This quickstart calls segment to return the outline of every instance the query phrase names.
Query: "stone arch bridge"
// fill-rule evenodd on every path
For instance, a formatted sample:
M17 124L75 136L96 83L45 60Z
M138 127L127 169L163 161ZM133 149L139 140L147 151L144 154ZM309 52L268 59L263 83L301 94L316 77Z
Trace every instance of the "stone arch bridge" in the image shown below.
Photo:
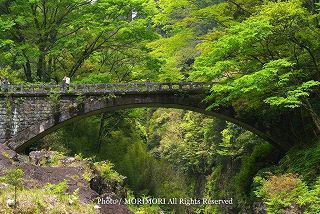
M176 108L189 110L221 118L239 125L261 137L280 149L286 150L298 142L299 139L289 133L287 135L283 134L281 129L277 129L280 125L288 131L290 129L286 122L285 117L266 122L260 118L254 117L242 117L237 115L231 106L226 106L213 110L207 111L207 104L203 101L210 87L214 83L194 82L162 83L156 83L147 82L143 83L94 84L80 84L70 85L68 89L64 89L59 85L10 85L0 91L0 142L17 151L22 151L32 142L39 139L62 126L78 119L101 113L107 111L127 108L146 107L155 107Z

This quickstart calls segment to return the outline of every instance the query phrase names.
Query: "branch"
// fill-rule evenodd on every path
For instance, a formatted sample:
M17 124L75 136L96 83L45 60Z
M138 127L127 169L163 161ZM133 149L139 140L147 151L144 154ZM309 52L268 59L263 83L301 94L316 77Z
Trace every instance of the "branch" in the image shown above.
M34 5L31 5L32 15L33 15L34 23L37 29L39 30L40 29L40 25L38 20L37 17L36 11L38 6L36 4L32 4Z
M235 5L238 9L248 14L249 15L251 15L251 12L243 8L240 4L235 1L231 0L225 0L228 2Z
M84 27L82 26L79 27L61 36L55 39L57 40L54 42L58 42L57 41L70 35L77 32L78 31L82 28Z
M100 33L91 44L86 47L77 61L71 69L69 73L69 76L74 76L75 72L80 68L83 63L93 52L98 50L111 38L118 33L118 31L123 27L120 27L113 33L105 39L99 44L97 45L98 42L105 32L104 31L100 32Z

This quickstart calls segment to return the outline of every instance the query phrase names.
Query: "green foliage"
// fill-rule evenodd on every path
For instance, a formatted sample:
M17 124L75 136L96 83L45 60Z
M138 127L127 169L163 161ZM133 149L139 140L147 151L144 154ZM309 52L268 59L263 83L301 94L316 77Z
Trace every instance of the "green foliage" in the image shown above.
M187 113L180 111L164 110L158 110L154 115L154 124L151 124L150 128L150 132L156 134L150 139L160 137L158 150L163 158L178 168L193 175L200 173L200 174L205 173L209 170L211 170L211 165L214 152L212 143L208 135L212 136L211 129L209 128L216 126L215 121L209 119L202 115L189 112Z
M214 85L207 100L212 103L211 108L227 104L233 104L237 112L252 112L256 109L268 109L265 103L269 104L274 108L295 108L303 106L311 99L310 94L317 92L319 77L318 58L317 51L320 47L320 43L313 37L320 32L312 10L300 1L292 0L288 1L269 1L259 2L259 7L248 1L236 1L243 12L247 12L245 16L231 17L235 21L230 25L221 25L224 27L207 34L197 47L202 53L196 58L194 66L195 71L191 73L191 79L220 81ZM230 13L222 10L218 16L223 16ZM221 8L226 3L220 3Z
M161 208L156 204L143 204L141 205L131 204L127 207L136 214L146 214L144 213L152 214L156 214L162 212ZM133 192L129 192L127 195L126 199L129 200L134 200L135 198ZM151 198L147 196L146 196L141 197L145 200L147 200Z
M90 73L88 76L84 77L79 80L75 81L75 83L82 84L88 84L105 83L112 82L112 75L109 73Z
M128 151L123 158L121 165L120 172L123 174L128 176L129 180L129 184L133 191L137 194L141 193L146 195L154 192L154 183L152 182L152 178L154 175L154 170L155 161L152 157L147 151L145 146L141 143L137 142L128 147Z
M266 143L258 145L256 145L253 150L251 154L241 156L241 167L238 173L233 177L233 181L235 192L235 197L237 200L238 206L244 205L249 202L248 201L247 195L246 193L250 187L252 183L253 178L259 169L256 164L257 162L271 154L272 150L272 146Z
M17 71L13 71L11 67L9 66L5 67L0 69L0 79L3 78L8 78L8 80L10 83L11 84L20 84L24 83L23 78L22 78L20 73ZM1 39L0 41L1 43Z
M281 159L279 167L274 171L278 173L283 173L287 172L301 175L302 180L308 184L312 184L316 181L318 176L319 176L320 172L318 167L320 163L320 147L318 141L312 142L312 144L302 148L298 146L298 147L291 149L286 155L286 156Z
M130 76L132 67L146 68L143 62L148 62L144 42L154 38L153 32L144 26L149 24L150 17L153 13L153 8L150 0L123 0L119 1L107 0L96 1L76 0L72 1L64 0L58 2L50 0L44 2L38 1L23 1L19 0L11 2L0 1L1 10L0 15L1 24L0 49L1 47L0 62L1 67L12 64L11 68L28 82L39 81L49 82L53 79L58 82L64 75L73 76L86 76L96 69L100 74L109 73L114 77L119 75L119 81ZM131 18L132 11L138 12L138 16Z
M292 91L288 91L286 97L271 97L265 100L265 101L271 105L276 106L283 106L289 108L294 108L299 107L303 104L302 99L307 97L310 96L310 93L315 86L319 86L320 84L320 82L312 80L304 83L296 89Z
M7 171L5 176L3 177L1 177L1 181L10 185L15 188L17 188L19 189L23 187L23 182L24 172L23 170L19 168L15 168Z
M109 181L113 181L122 182L123 180L123 176L119 176L121 175L113 169L115 165L108 161L103 161L101 162L97 162L93 165L95 165L95 168L103 178Z
M49 0L43 6L40 1L20 1L10 1L8 5L0 1L0 51L0 75L8 76L12 82L18 82L23 78L28 81L59 81L63 75L70 75L75 83L96 83L142 81L146 80L163 81L197 80L216 82L206 100L212 108L227 106L233 107L235 117L252 118L265 118L265 124L281 118L282 112L294 110L303 116L308 113L315 122L318 117L317 110L320 80L319 4L303 0L272 1L240 0L229 1L151 0L103 0L92 3L82 0L56 2ZM268 155L273 151L271 147L248 131L226 122L185 111L144 109L109 113L79 121L44 139L45 147L61 148L70 155L82 153L83 157L91 157L96 161L104 161L95 165L105 178L119 181L119 173L128 177L128 183L136 196L183 197L200 197L204 195L210 198L235 197L236 204L231 208L206 206L188 209L180 206L147 206L134 208L135 212L149 213L165 211L180 213L192 212L221 213L249 213L252 180L258 170L273 163ZM302 211L312 213L318 212L319 185L318 146L303 149L299 148L290 151L280 163L279 167L265 168L261 171L275 171L284 175L256 179L261 181L256 194L266 203L270 213ZM88 181L92 175L88 169L84 176ZM52 22L46 22L46 15L52 16ZM132 11L137 12L137 17L131 17ZM79 96L76 103L81 103L83 97ZM54 102L58 101L58 97L51 95ZM115 96L111 94L104 99L111 99ZM71 11L63 18L68 7ZM300 177L288 173L299 173ZM56 8L56 18L52 14ZM56 23L60 16L61 24ZM292 124L302 126L311 124Z
M14 209L16 209L17 205L17 190L22 189L24 184L24 180L23 179L24 175L24 171L22 169L18 168L14 168L7 171L5 176L4 177L0 177L0 181L4 182L4 183L8 184L14 188Z
M255 193L259 197L263 198L267 206L268 213L282 213L287 212L296 213L300 212L307 213L318 213L320 210L319 191L319 180L310 190L307 186L300 178L295 175L291 174L282 174L284 175L270 176L266 181L260 177L255 177L255 182L262 184Z
M84 180L87 180L85 181L90 182L91 178L92 180L93 175L91 171L86 168L84 171L83 176Z
M291 212L295 213L299 212L308 213L318 213L320 208L319 197L319 171L318 167L319 163L319 146L317 140L304 147L297 147L290 150L281 160L278 166L275 166L261 170L254 179L255 195L266 203L269 213L276 213ZM270 172L274 174L270 176Z
M49 94L48 99L50 103L53 107L54 112L55 114L58 110L60 105L60 91L51 91Z
M60 152L53 152L52 157L51 155L49 161L46 161L43 165L41 162L41 165L49 166L53 167L60 166L62 165L61 161L64 157L65 159L65 157L64 153Z
M46 188L54 193L54 194L61 195L66 192L68 185L66 180L58 184L48 184L46 187Z
M242 128L231 123L227 123L227 125L223 131L221 132L222 136L222 141L216 147L216 153L220 155L238 157L244 154L247 150L247 148L253 145L261 143L261 139L256 136L252 133L248 131L247 131Z
M154 25L157 27L159 34L163 36L147 45L153 50L150 52L151 56L160 60L161 64L160 72L158 76L159 79L164 81L185 79L186 73L192 70L192 65L194 60L197 56L198 52L195 48L199 42L200 38L204 35L211 29L217 26L217 21L215 15L214 5L222 1L192 1L184 0L178 1L160 0L162 1L155 1L158 8L158 13L153 18Z
M70 195L62 192L56 193L47 188L43 188L41 189L28 189L22 190L19 194L19 204L15 210L11 208L6 205L6 201L12 192L10 191L1 191L0 198L0 212L8 214L21 213L29 214L42 213L79 213L94 214L98 212L94 208L94 204L92 203L84 204L79 202L77 195L77 191Z

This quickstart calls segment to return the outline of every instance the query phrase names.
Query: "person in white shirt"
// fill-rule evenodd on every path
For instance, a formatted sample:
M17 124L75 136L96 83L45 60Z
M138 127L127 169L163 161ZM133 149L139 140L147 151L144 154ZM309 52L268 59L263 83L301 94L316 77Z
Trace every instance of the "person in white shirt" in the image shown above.
M65 81L67 89L69 88L70 82L70 78L68 77L67 76Z
M63 81L63 85L62 83L63 90L68 89L70 84L70 78L66 76L64 76Z
M65 75L62 81L62 89L65 90L66 82L66 77Z

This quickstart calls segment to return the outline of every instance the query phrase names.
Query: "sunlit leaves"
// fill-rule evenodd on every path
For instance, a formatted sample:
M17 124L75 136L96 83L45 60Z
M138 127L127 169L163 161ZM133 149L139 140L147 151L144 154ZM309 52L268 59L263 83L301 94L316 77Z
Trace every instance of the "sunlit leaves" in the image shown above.
M161 0L156 2L159 10L157 15L153 19L154 24L159 33L163 37L149 45L152 50L151 55L155 57L161 57L163 64L160 71L160 80L178 80L185 79L187 73L191 71L194 60L199 54L198 50L195 48L200 41L200 38L210 31L212 28L217 26L217 22L215 20L215 16L218 14L219 8L214 8L219 1L193 1L188 0L176 1Z
M250 58L250 55L258 52L261 45L257 44L258 43L272 34L272 27L267 20L249 20L234 26L227 30L226 34L216 41L212 41L205 42L199 46L200 50L205 49L202 55L196 59L195 66L197 70L193 75L194 76L198 76L197 71L201 71L206 70L204 75L208 75L212 79L225 76L225 77L229 77L236 73L241 72L244 65L240 65L243 63L247 63L243 60ZM225 70L226 65L229 69ZM223 64L223 68L221 68Z
M9 64L13 64L15 69L26 75L26 79L29 81L36 79L40 81L50 81L52 78L58 80L64 75L75 77L87 72L88 68L105 72L113 72L118 68L114 66L112 61L107 67L105 63L103 67L98 64L93 65L90 58L97 53L103 56L113 50L118 56L130 48L143 49L144 42L154 38L153 32L146 26L150 25L150 18L153 14L153 4L148 4L151 0L99 0L95 1L83 0L38 1L34 0L26 1L16 0L5 3L0 3L1 10L0 17L0 31L4 32L0 37L0 44L1 48L10 45L11 49L7 49L6 58L0 64L5 66ZM133 20L130 16L135 11L136 16ZM127 70L132 71L130 69L128 65ZM13 40L12 44L7 44ZM143 64L142 60L139 65ZM129 65L134 67L134 64Z
M225 104L232 100L239 99L239 98L251 100L253 97L260 98L267 97L270 92L278 88L278 75L282 73L286 73L287 69L291 67L293 64L284 59L279 59L281 60L271 61L267 64L263 66L261 70L254 72L250 74L242 75L238 77L231 81L225 83L219 84L214 84L211 90L212 94L211 98L219 98L216 102L212 107L217 106L220 104Z
M155 57L162 61L163 65L162 66L162 75L160 76L160 80L166 80L166 81L170 80L172 81L181 79L181 74L179 73L184 66L185 59L191 58L195 56L195 52L190 45L194 44L193 38L193 34L192 30L185 30L171 37L167 38L161 38L147 45L153 50L150 54Z
M308 86L312 83L319 81L319 59L318 51L320 47L318 36L320 32L313 14L298 0L272 2L268 0L254 9L250 16L233 23L225 28L208 34L198 46L202 54L196 58L194 66L195 70L191 75L190 79L197 80L213 81L218 82L212 87L211 94L206 100L212 103L211 108L226 104L234 104L238 103L242 110L248 110L256 108L267 108L266 103L274 107L287 107L294 108L302 106L303 102L317 89L316 85ZM236 1L245 10L249 3L241 1Z
M303 103L303 99L306 99L310 94L310 93L314 87L320 86L320 82L311 80L302 84L301 86L294 90L290 91L287 92L285 97L271 97L266 99L265 102L268 103L273 106L282 106L288 108L293 108L300 107Z

